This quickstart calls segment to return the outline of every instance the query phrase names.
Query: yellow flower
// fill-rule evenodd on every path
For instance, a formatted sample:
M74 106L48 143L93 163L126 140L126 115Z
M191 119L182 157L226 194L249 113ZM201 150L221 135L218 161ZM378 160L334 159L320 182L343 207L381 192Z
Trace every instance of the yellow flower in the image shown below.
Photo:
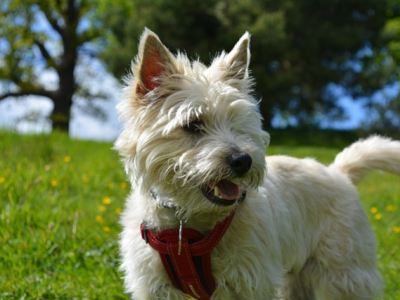
M383 216L379 213L377 213L376 215L375 213L374 219L376 220L380 220L382 217Z
M51 186L53 187L57 187L58 185L58 181L54 179L52 180L51 181Z
M104 197L102 201L103 204L108 205L111 203L111 198L109 197Z
M101 223L99 224L103 223L103 220L101 215L97 215L95 218L96 222Z
M98 208L98 209L100 212L104 212L106 209L106 207L102 205L101 204Z
M89 180L88 177L84 176L86 177L83 177L82 181L84 182L82 183L86 183L84 184L88 183Z
M392 212L396 211L396 208L392 205L388 205L387 204L386 209L388 212Z
M392 229L392 231L396 233L400 233L400 227L396 226L393 226Z
M379 211L378 210L376 207L372 207L370 210L370 213L375 214Z
M4 177L0 177L0 184L4 183L5 182L5 178Z
M111 227L105 226L104 225L103 230L106 232L110 232L111 229L109 228Z
M122 212L122 208L119 207L115 209L115 213L118 214L120 214Z
M121 182L120 187L122 188L126 188L127 187L127 183L125 182Z
M69 156L65 156L64 158L64 162L67 163L71 161L71 157Z
M114 188L114 182L113 184L112 182L108 184L109 188L112 189Z

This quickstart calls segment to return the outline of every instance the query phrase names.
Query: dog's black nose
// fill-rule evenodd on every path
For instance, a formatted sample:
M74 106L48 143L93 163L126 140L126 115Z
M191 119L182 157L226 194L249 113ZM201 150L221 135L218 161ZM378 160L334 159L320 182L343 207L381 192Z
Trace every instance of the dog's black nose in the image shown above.
M246 153L236 153L228 157L228 165L233 169L236 174L240 176L245 174L250 170L252 163L252 159L250 155Z

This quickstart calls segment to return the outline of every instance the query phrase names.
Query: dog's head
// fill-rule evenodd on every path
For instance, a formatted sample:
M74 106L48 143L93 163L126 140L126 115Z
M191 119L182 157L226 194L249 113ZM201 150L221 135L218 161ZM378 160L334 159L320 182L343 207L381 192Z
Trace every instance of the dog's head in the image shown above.
M257 188L263 179L265 170L265 151L269 141L269 135L262 129L261 118L256 102L251 95L252 89L252 81L248 69L250 55L249 46L250 34L244 34L230 53L221 53L208 68L198 61L191 61L183 54L179 53L175 56L161 43L157 35L146 29L141 37L138 56L132 66L132 76L126 79L127 86L124 91L124 100L118 107L121 119L125 121L123 130L115 145L121 155L133 186L145 194L154 191L160 196L171 201L188 213L232 209L239 198L243 196L247 190Z

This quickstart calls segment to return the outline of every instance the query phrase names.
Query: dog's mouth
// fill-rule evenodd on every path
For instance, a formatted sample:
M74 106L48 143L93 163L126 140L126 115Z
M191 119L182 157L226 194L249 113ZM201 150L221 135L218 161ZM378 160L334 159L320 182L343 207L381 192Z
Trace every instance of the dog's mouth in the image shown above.
M215 204L223 206L228 206L233 205L237 201L243 200L246 195L246 190L240 190L239 186L228 180L224 179L216 183L209 183L202 188L202 192L206 198Z

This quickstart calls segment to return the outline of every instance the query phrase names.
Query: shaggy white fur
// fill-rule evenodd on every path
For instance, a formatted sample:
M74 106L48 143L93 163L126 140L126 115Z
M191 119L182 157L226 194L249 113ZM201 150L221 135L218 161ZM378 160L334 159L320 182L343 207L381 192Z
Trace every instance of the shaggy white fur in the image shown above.
M270 136L263 129L256 101L251 97L252 81L248 69L250 54L248 32L241 38L230 53L221 53L208 68L197 60L192 62L183 54L172 55L154 33L146 29L141 38L138 58L132 65L132 76L127 78L124 99L118 107L125 127L114 146L121 155L132 184L132 191L122 215L121 254L126 290L135 299L186 299L185 295L173 286L160 260L158 253L142 240L139 227L142 220L155 233L167 228L178 228L180 219L185 221L185 227L192 228L205 234L235 209L236 213L228 230L211 254L212 272L216 285L212 300L247 299L352 300L373 299L381 287L382 279L377 269L376 254L376 241L354 186L372 169L379 169L400 175L400 142L376 136L357 142L338 155L332 165L326 167L311 159L299 159L283 156L264 157ZM247 193L244 202L235 201L241 193ZM157 194L157 202L152 195Z

